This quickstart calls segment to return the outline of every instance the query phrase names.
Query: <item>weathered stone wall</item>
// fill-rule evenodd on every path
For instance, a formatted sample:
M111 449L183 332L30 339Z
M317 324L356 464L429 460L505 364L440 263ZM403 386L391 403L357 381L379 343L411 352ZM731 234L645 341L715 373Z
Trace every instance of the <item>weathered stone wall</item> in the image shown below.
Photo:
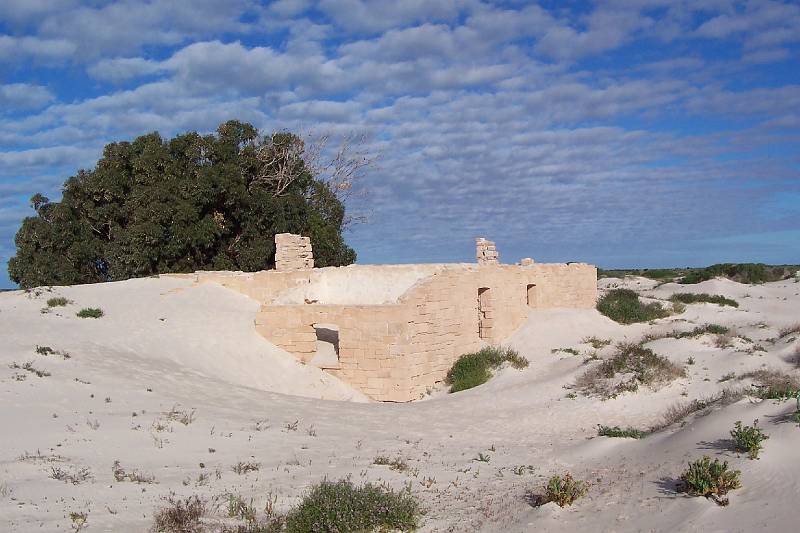
M313 268L314 264L313 253L310 238L288 233L275 234L276 251L275 256L276 271L306 270Z
M499 254L496 248L495 242L486 239L482 237L476 238L476 258L478 264L499 264Z

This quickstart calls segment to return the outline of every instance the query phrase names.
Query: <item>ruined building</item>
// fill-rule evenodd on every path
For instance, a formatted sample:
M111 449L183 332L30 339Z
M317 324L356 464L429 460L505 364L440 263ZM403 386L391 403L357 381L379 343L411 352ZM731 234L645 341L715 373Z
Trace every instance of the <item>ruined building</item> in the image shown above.
M199 272L194 275L199 282L216 282L245 294L262 303L255 321L256 329L263 337L292 354L303 363L315 365L337 376L376 400L401 402L415 399L443 378L457 357L488 344L499 344L525 321L531 308L592 308L596 298L596 267L581 263L559 264L539 264L528 258L515 265L501 265L494 242L479 238L476 244L476 264L357 265L314 269L310 240L296 235L280 234L276 236L276 269L252 273L230 272Z

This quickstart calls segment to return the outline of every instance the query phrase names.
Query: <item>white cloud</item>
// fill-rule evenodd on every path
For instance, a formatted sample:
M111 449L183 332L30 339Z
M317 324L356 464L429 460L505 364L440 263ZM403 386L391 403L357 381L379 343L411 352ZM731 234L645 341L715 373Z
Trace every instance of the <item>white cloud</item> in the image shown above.
M46 87L21 83L12 84L0 85L0 112L14 112L31 109L39 108L52 101L55 97Z

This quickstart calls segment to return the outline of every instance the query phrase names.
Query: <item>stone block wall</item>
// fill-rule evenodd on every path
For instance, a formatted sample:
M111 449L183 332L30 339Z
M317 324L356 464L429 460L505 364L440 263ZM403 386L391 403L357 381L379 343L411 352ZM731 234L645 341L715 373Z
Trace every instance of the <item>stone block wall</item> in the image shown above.
M481 237L476 239L476 258L478 264L499 264L499 254L493 241L489 241Z
M275 256L276 270L280 271L303 270L312 269L314 265L313 253L310 238L288 233L275 234L276 251Z

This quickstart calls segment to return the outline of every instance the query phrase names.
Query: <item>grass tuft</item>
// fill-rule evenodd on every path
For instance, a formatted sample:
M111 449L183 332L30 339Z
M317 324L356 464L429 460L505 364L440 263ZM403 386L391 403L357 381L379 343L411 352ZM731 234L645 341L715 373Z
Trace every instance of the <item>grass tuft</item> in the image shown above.
M47 300L47 304L49 308L56 307L60 307L65 306L73 302L64 297L54 297Z
M652 320L669 316L669 311L664 308L660 303L654 302L646 304L640 301L638 293L629 289L615 289L606 293L598 300L597 307L598 311L604 315L619 323L625 324L629 324L641 322L648 322Z
M492 347L484 347L480 351L463 355L456 361L448 372L445 381L449 385L451 393L468 389L483 384L491 378L493 369L500 367L503 363L507 362L516 369L521 369L528 366L528 361L511 348Z
M618 426L610 427L611 426L598 425L598 436L602 436L616 438L627 438L640 439L646 436L647 432L630 427L623 429Z
M99 318L105 315L101 308L83 308L75 315L81 318Z

